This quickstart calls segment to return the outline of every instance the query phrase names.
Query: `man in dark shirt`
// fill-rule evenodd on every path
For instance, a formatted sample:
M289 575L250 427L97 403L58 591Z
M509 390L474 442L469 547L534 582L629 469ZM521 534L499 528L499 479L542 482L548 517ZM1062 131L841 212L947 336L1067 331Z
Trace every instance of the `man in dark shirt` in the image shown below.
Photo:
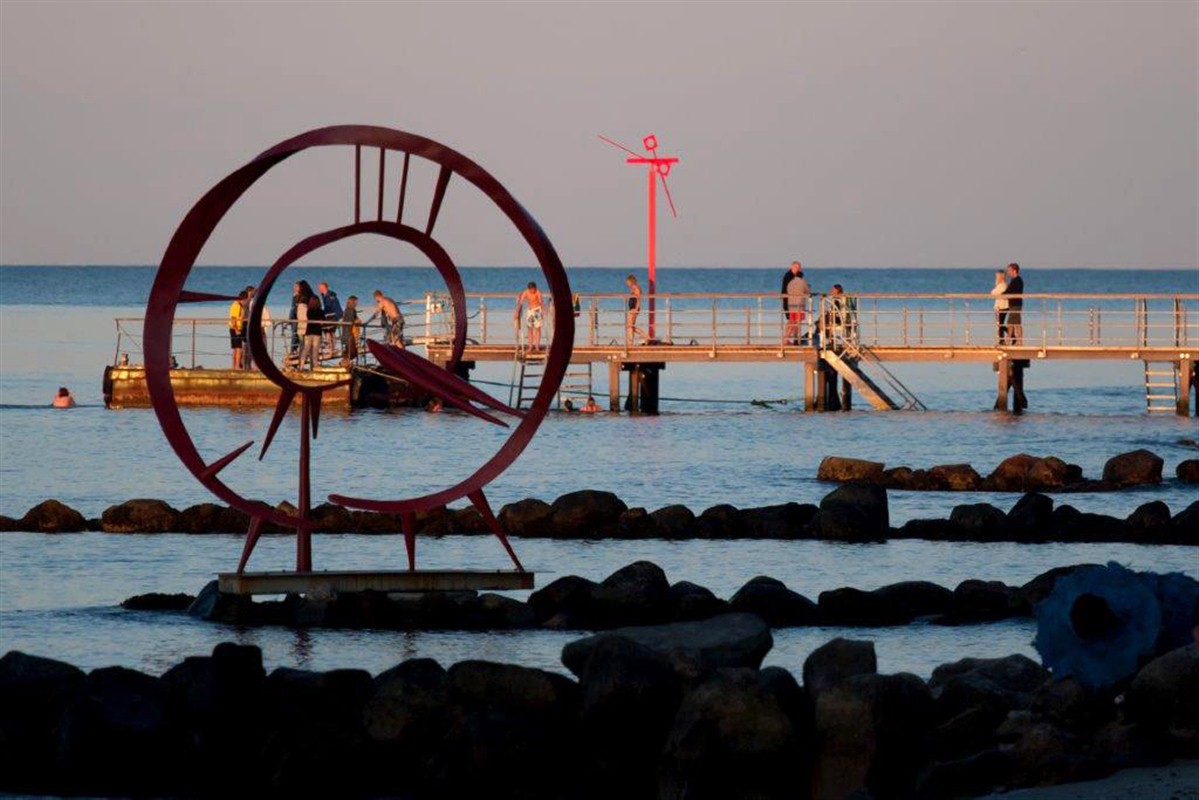
M1015 345L1022 344L1022 299L1018 296L1022 295L1024 287L1019 265L1011 262L1007 267L1007 273L1009 280L1005 295L1014 295L1015 297L1009 298L1008 307L1007 323L1009 343Z

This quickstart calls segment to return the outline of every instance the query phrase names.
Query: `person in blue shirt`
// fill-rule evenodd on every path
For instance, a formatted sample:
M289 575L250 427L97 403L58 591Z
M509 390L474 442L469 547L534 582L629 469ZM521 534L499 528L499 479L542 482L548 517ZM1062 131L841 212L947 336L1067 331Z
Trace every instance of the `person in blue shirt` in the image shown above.
M338 337L337 333L338 325L343 316L343 309L336 293L329 288L328 283L323 281L318 284L318 291L322 304L324 319L334 322L325 325L323 334L326 350L329 357L335 356L335 342Z

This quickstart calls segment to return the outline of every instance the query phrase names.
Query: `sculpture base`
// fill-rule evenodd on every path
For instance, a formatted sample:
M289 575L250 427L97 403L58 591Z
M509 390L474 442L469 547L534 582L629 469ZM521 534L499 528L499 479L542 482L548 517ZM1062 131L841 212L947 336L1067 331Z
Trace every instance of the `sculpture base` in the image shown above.
M415 570L411 571L342 571L223 573L218 575L220 593L239 595L296 594L330 596L339 594L366 591L389 592L417 592L533 589L534 585L534 572L471 570Z

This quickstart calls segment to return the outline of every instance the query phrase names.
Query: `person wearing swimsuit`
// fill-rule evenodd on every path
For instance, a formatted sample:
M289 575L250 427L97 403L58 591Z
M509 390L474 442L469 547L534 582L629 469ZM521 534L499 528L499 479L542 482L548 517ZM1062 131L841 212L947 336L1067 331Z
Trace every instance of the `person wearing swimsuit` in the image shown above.
M626 323L626 344L632 343L635 336L641 332L636 326L641 304L641 297L642 291L634 275L629 274L626 279L629 292L627 300Z
M526 344L529 349L536 350L541 348L541 335L543 320L543 298L535 282L530 281L525 290L518 295L514 315L514 324L519 330L520 324L520 314L523 305L527 302L528 306L525 316L526 330Z

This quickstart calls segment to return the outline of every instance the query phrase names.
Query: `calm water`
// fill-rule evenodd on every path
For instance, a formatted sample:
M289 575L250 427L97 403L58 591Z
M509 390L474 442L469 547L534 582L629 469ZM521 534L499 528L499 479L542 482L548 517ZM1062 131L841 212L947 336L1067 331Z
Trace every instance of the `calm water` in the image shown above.
M797 409L800 375L788 366L672 366L662 375L663 415L654 418L549 416L526 454L486 492L495 507L528 496L550 499L577 488L604 488L649 509L680 501L697 511L719 502L750 506L790 501L817 502L830 488L814 480L820 459L832 453L916 466L969 461L984 473L1016 451L1059 455L1096 477L1110 455L1145 446L1165 458L1168 477L1179 460L1196 457L1196 420L1144 414L1139 362L1035 366L1027 380L1032 412L1019 418L993 414L994 378L988 365L905 365L895 370L932 410L926 413L804 414ZM154 269L0 267L0 513L18 517L45 497L55 497L91 516L129 497L160 497L179 507L211 499L169 452L151 410L104 410L100 388L101 368L113 358L115 316L141 317ZM0 652L16 647L92 666L119 662L155 671L228 637L262 645L271 665L385 667L410 654L433 655L448 663L470 655L553 667L567 634L507 634L239 631L168 616L127 613L114 607L127 595L148 591L196 591L214 572L234 566L241 546L237 537L75 535L58 537L17 534L0 537ZM929 578L950 585L969 576L1020 582L1054 565L1115 559L1142 569L1199 571L1199 557L1184 549L1123 546L894 544L860 547L815 543L603 543L518 541L523 561L543 574L540 583L569 572L598 579L635 558L662 563L672 580L696 580L726 597L753 574L773 574L809 596L839 585L874 586L910 578ZM317 497L334 491L398 497L441 487L492 455L505 433L455 415L368 411L324 414L312 480ZM1030 652L1031 629L1023 622L976 628L855 631L877 641L882 667L928 673L936 663L962 656ZM1027 270L1029 292L1199 292L1195 272ZM835 282L869 291L987 291L991 272L984 270L814 270L807 274L818 292ZM265 462L236 462L222 476L244 493L270 501L294 500L295 422L285 426ZM377 285L397 297L419 297L440 285L432 269L300 269L293 279L328 280L341 295L367 296ZM263 434L268 412L199 409L185 412L185 421L209 460ZM668 291L774 291L782 269L762 270L661 270L660 285ZM316 567L398 564L400 541L350 536L317 539ZM1119 493L1059 497L1081 509L1125 516L1141 503L1160 498L1176 511L1199 497L1199 493L1170 479L1160 487ZM503 553L489 539L450 538L421 544L422 566L503 567ZM920 516L944 516L957 503L987 501L1007 509L1016 496L892 492L892 523ZM809 650L837 633L829 630L779 631L771 662L795 668ZM206 268L193 271L189 289L219 292L258 282L259 268ZM468 291L509 291L538 276L530 269L464 269ZM581 291L619 291L625 270L572 270L572 288ZM291 542L275 538L256 551L253 569L289 568ZM511 369L491 364L474 373L504 398ZM70 385L83 407L57 413L46 406L58 385ZM221 316L223 307L196 306L194 314ZM752 399L789 400L769 408L750 405ZM271 307L277 320L287 315L282 298ZM216 348L209 357L223 365L228 350Z

